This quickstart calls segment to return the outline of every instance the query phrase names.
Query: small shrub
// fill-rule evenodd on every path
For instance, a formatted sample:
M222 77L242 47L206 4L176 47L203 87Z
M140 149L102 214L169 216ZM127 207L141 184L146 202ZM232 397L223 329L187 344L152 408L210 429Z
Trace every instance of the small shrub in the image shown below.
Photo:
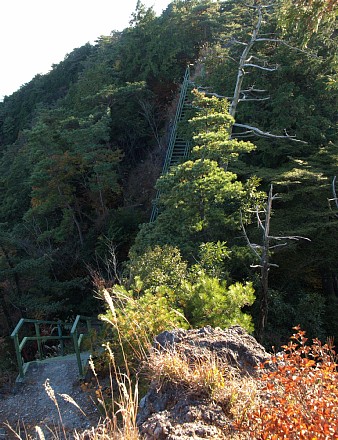
M243 284L238 282L234 284L228 285L227 282L211 277L202 270L195 274L192 282L188 281L182 282L180 294L181 298L185 300L186 306L182 307L188 320L194 329L208 325L215 327L227 328L232 325L240 325L249 332L253 332L253 325L251 316L241 311L244 306L253 304L255 298L252 283L247 283Z
M152 249L148 249L145 253L138 257L133 257L131 261L131 275L135 285L135 279L138 279L142 281L142 291L148 290L155 293L159 286L166 286L173 290L178 287L183 279L187 277L187 264L182 258L179 249L166 244L164 247L156 246Z
M262 365L260 381L264 384L261 397L255 410L247 414L247 418L236 422L237 428L247 432L253 439L326 440L338 438L338 377L335 353L330 343L323 345L318 339L314 339L312 345L306 345L307 339L304 332L298 327L294 328L298 331L292 337L288 345L283 347L285 351L281 357L273 357L269 365Z
M100 316L102 320L109 323L115 332L115 339L120 349L123 349L124 353L131 354L139 361L144 359L154 337L163 331L177 327L186 327L187 323L183 316L179 311L172 308L168 300L161 290L154 294L148 291L138 298L133 298L132 293L122 287L116 286L112 289L103 291L104 297L109 307L106 314Z
M0 361L0 389L4 387L9 389L17 374L17 366L15 362L15 354L13 341L8 337L0 337L0 354L1 352Z

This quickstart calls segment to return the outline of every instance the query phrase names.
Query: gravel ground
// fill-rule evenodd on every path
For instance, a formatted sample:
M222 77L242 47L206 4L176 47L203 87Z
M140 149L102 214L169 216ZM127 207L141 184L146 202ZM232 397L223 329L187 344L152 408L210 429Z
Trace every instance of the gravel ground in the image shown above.
M60 417L56 405L47 394L44 385L47 379L55 393L62 419L62 423L70 439L75 429L79 432L96 425L100 418L100 415L88 392L82 390L78 374L78 368L75 358L68 356L63 358L55 359L45 362L31 364L26 374L24 383L16 385L11 392L6 395L0 395L0 440L14 438L14 434L6 427L6 421L14 428L22 433L24 429L35 438L35 425L40 426L47 438L53 438L49 429L60 429ZM60 394L67 394L75 401L86 415L73 405L65 400ZM27 437L22 434L23 439Z

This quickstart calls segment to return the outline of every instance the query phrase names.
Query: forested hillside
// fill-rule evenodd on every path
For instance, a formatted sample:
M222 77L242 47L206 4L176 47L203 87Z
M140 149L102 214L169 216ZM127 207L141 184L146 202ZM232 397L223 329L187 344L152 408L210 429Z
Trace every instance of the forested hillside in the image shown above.
M149 312L149 332L176 325L186 326L242 324L269 346L282 344L293 326L299 324L313 337L338 336L336 313L338 306L338 201L337 86L337 2L276 0L271 2L241 1L174 0L159 17L138 2L129 27L76 49L46 75L38 75L0 104L0 331L8 335L19 317L70 318L78 313L97 315L102 305L94 296L94 285L116 285L135 301L126 312L133 316L144 306ZM191 156L159 179L180 86L187 65L191 73L190 110L179 127L180 135L191 143ZM148 222L156 189L160 190L159 213L154 222Z

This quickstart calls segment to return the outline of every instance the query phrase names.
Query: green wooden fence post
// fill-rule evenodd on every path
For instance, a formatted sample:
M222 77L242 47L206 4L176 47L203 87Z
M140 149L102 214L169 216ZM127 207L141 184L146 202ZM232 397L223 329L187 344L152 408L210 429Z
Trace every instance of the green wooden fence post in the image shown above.
M73 340L75 352L79 370L80 375L82 378L84 374L83 367L81 359L81 354L78 342L78 340L77 329L73 334Z
M42 360L43 356L41 341L41 337L40 332L39 323L34 323L35 329L37 340L39 356L39 359Z
M24 378L23 363L20 350L19 343L19 338L18 334L16 334L13 336L15 348L18 366L19 374L20 378Z

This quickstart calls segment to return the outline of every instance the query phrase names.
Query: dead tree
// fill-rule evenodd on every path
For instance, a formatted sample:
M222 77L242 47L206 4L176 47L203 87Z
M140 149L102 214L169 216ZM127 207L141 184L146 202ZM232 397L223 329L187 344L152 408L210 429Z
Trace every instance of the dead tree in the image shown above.
M257 57L250 54L253 47L257 44L265 42L272 42L286 45L293 49L300 50L297 48L291 47L288 43L280 39L261 36L261 28L264 21L263 16L266 11L274 6L272 4L264 5L259 2L247 6L255 12L257 19L250 38L247 42L232 40L232 44L238 44L244 47L239 60L236 81L233 96L227 99L230 101L229 114L235 118L237 107L240 102L257 101L265 101L270 99L270 96L261 95L267 92L252 85L243 90L243 82L246 74L253 69L257 69L262 71L273 72L279 69L279 65L268 65ZM233 134L233 137L239 138L242 137L255 136L278 139L284 139L307 144L306 142L296 138L296 136L288 134L285 129L283 135L277 135L262 130L254 126L246 124L242 124L235 122L233 126L244 130L238 133Z
M297 241L301 239L311 241L308 238L300 236L270 236L270 223L272 212L272 201L279 197L277 194L273 194L273 187L271 184L266 204L263 210L256 208L256 213L258 225L262 233L262 244L255 244L250 242L242 221L242 229L247 242L250 248L258 259L259 263L251 266L251 267L260 269L260 281L259 304L259 314L257 334L257 338L260 343L264 343L265 332L268 316L269 271L272 266L278 268L278 265L271 262L270 260L272 252L277 248L283 247L287 245L289 240L295 240ZM282 243L277 243L282 241Z
M335 203L337 210L338 208L338 199L336 189L336 176L334 176L332 182L332 188L333 198L328 199L330 206L330 202L333 201Z

